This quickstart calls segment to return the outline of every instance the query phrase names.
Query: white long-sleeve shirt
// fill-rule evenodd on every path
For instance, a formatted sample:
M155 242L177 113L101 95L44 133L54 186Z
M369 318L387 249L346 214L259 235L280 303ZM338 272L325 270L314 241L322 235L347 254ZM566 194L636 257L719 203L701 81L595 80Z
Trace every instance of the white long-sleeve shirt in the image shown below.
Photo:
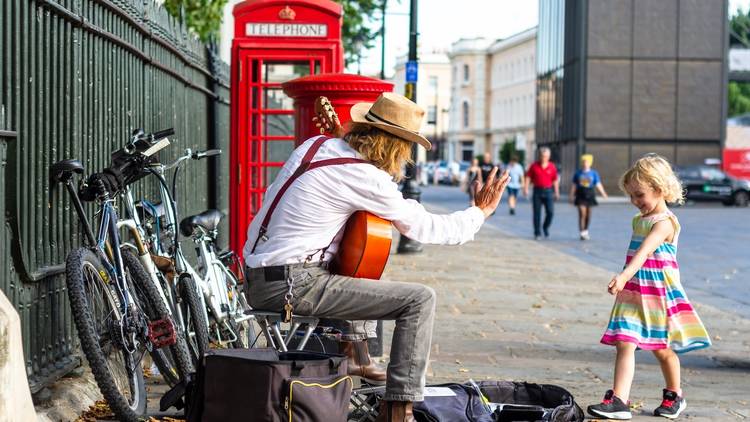
M473 207L446 215L431 214L417 201L405 199L390 175L370 164L365 163L343 164L326 166L307 171L291 184L278 204L269 222L266 235L268 240L259 240L255 253L250 253L258 236L260 225L280 188L299 166L304 154L314 142L312 138L306 141L293 152L267 191L262 207L249 226L243 253L246 265L253 268L267 266L300 263L310 256L320 259L319 252L325 249L324 262L329 260L336 254L346 221L355 211L364 210L392 222L398 231L410 238L426 244L461 244L472 240L484 221L484 214L479 208ZM363 158L342 139L328 139L319 149L312 161L342 157Z

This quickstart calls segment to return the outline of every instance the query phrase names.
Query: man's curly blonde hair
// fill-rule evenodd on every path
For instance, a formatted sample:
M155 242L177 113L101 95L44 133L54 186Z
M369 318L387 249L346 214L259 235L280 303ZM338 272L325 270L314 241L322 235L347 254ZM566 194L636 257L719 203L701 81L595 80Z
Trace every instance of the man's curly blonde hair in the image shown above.
M656 154L648 154L637 160L634 165L623 174L619 182L619 187L624 193L629 194L628 186L632 183L636 183L642 186L648 186L663 196L666 202L680 204L684 203L684 197L682 184L677 177L668 161L662 157Z
M378 168L390 174L397 182L403 180L403 165L412 162L411 155L413 143L402 139L389 133L367 124L361 123L352 123L344 137L351 147L360 153L364 159L369 161Z

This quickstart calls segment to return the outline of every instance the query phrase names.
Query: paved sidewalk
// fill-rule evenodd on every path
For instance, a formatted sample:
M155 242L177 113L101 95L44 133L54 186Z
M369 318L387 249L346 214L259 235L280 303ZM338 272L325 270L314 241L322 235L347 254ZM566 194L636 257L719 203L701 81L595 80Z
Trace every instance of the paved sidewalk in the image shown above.
M597 343L607 322L613 299L605 290L613 269L593 266L538 242L510 236L486 224L475 241L461 246L424 246L424 252L416 255L392 255L384 278L423 283L434 288L439 295L428 383L463 382L470 378L477 380L520 380L561 385L573 393L582 408L599 400L612 381L614 349ZM683 386L689 407L681 419L708 421L750 419L750 321L711 306L694 303L715 343L712 348L683 355ZM64 378L53 389L53 401L47 409L37 408L44 420L71 420L70 415L80 414L99 394L89 372L79 378ZM663 382L657 361L647 352L639 352L631 401L639 407L634 420L653 421L651 411L659 404ZM149 383L149 409L158 409L158 397L166 388L154 378ZM386 355L387 357L393 323L386 323Z
M424 253L413 255L392 255L384 278L423 283L434 288L438 294L437 317L434 332L428 383L490 379L559 384L573 393L582 408L599 401L612 382L614 348L599 344L599 339L607 322L613 299L605 290L613 270L593 266L534 241L511 237L496 229L484 226L475 241L458 247L424 245ZM750 418L750 376L750 321L715 308L694 303L715 342L712 348L681 356L683 385L688 405L684 418L694 420L738 420ZM636 420L654 420L651 411L660 404L663 381L657 361L647 352L638 352L636 372L631 400L638 409L634 414ZM386 357L392 325L387 323Z

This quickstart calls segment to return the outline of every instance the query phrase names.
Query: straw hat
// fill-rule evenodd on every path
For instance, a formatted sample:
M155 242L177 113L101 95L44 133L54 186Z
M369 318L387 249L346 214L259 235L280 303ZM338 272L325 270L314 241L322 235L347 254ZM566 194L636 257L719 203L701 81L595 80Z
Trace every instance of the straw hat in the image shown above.
M431 143L423 136L419 132L425 112L421 107L405 97L395 93L385 92L380 95L374 103L357 103L351 108L350 115L353 122L368 124L390 133L402 139L420 144L428 150L431 150Z

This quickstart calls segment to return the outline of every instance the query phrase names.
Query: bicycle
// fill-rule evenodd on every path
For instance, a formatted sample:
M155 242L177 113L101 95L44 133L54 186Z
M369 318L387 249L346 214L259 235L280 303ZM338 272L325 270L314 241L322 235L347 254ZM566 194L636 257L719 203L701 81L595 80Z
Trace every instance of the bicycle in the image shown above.
M159 180L161 201L154 203L144 200L131 205L141 210L137 214L141 217L154 255L167 258L174 264L178 279L179 306L173 307L188 335L188 344L194 359L199 359L212 343L221 347L248 347L254 340L253 317L245 314L250 308L239 288L238 277L226 267L234 262L235 256L232 251L218 252L216 246L218 227L223 215L219 210L211 210L179 220L176 198L176 187L180 164L187 160L198 160L220 154L221 150L195 151L188 150L171 164L152 163L147 170ZM183 253L179 235L189 238L195 243L198 265L197 269L190 264ZM165 178L166 171L174 169L171 190ZM241 270L241 264L236 267Z
M114 203L116 195L125 187L144 176L140 169L144 164L153 160L153 155L169 143L166 137L175 132L169 129L148 135L142 133L135 135L125 147L112 154L112 164L101 172L91 174L76 190L72 179L84 172L83 164L74 159L60 161L50 166L50 179L56 183L63 183L70 196L85 236L85 245L71 251L66 260L66 282L73 316L82 348L100 390L118 419L126 421L137 421L146 414L147 402L144 376L141 362L146 352L150 352L155 360L164 355L162 348L167 347L179 364L175 371L178 378L184 378L192 369L184 341L180 342L173 322L156 288L136 256L121 241L120 230L123 226L131 230L140 251L147 252L136 231L132 230L132 222L120 220ZM95 236L81 201L94 201L98 204L99 226Z

